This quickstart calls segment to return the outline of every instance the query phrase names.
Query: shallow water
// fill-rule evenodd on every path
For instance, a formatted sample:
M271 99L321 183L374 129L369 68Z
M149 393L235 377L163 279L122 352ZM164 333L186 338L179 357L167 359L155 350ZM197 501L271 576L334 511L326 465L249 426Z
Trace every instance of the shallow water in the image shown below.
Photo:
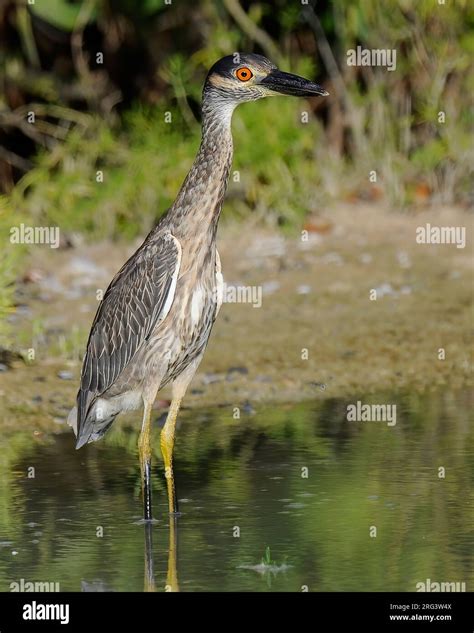
M383 422L350 422L346 420L347 401L335 400L269 408L255 406L235 421L232 406L208 411L183 410L175 450L175 470L181 517L169 522L159 448L154 459L154 511L157 521L147 533L141 518L140 486L135 431L125 423L116 427L103 441L75 452L70 432L36 437L29 429L13 433L0 439L0 590L9 591L11 582L56 582L62 591L106 590L257 591L414 591L419 581L464 582L472 591L473 571L472 490L472 425L468 417L470 405L468 393L443 393L421 396L409 394L356 397L350 401L397 404L397 425L390 426Z

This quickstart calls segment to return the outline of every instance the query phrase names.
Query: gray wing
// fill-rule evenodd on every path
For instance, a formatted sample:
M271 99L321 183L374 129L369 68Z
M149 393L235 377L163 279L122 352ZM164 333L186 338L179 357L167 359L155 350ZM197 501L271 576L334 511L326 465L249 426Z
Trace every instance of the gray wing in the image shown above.
M111 282L98 309L91 328L82 368L80 388L77 397L77 434L78 444L85 432L84 424L91 407L96 399L113 384L155 328L167 316L174 297L181 258L181 247L179 241L168 231L157 234L152 232L141 246L124 265Z

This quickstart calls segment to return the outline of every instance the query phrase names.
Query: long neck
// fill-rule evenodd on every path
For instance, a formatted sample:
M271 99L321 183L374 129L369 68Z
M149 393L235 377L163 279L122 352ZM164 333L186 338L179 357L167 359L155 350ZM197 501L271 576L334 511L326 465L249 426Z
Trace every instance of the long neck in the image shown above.
M231 129L231 121L233 106L225 104L218 108L215 102L213 108L205 97L203 104L203 119L201 144L193 165L185 180L169 213L169 218L173 225L173 230L176 237L198 237L215 233L223 202L233 155L233 147Z

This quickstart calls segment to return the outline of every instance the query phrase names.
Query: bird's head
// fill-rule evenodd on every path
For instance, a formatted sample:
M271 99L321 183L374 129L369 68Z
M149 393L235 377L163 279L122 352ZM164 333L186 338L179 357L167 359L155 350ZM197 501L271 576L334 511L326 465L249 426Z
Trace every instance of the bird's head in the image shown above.
M317 84L297 75L281 71L268 59L260 55L236 53L222 58L213 65L208 74L204 87L204 98L208 97L220 102L235 106L242 102L251 101L269 96L288 95L305 97L318 96L327 96L329 93Z

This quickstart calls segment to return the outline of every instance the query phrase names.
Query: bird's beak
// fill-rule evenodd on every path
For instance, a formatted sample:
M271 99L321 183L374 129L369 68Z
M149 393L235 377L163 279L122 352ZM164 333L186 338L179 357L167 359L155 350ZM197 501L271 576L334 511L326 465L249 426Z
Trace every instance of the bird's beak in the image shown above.
M289 95L305 97L316 96L327 96L330 94L319 85L308 80L300 76L278 70L274 70L259 83L273 92Z

